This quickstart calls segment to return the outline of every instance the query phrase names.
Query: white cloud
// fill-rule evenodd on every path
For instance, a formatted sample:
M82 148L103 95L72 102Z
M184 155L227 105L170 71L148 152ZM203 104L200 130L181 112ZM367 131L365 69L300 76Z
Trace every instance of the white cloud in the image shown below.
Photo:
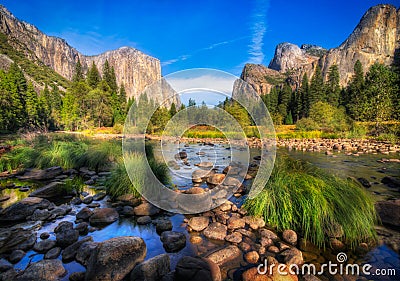
M257 0L255 7L254 12L251 17L250 30L252 35L251 42L248 46L249 48L248 52L249 56L248 63L261 64L263 61L265 56L263 50L263 46L264 36L266 32L267 28L266 16L267 10L269 6L269 0Z

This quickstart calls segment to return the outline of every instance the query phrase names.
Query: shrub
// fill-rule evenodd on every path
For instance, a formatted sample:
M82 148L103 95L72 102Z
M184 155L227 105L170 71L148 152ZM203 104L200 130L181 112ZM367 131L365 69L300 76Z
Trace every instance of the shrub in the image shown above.
M370 241L376 238L374 228L377 218L372 199L362 189L358 184L351 180L344 180L323 171L308 163L283 157L277 160L270 178L265 188L256 198L246 200L244 207L253 215L262 216L269 225L280 231L292 228L317 245L322 246L327 240L327 233L334 231L334 227L338 225L342 227L345 241L353 246L363 241Z
M319 126L313 119L309 118L303 118L298 121L297 121L296 125L296 129L300 131L311 131L318 130L319 128Z

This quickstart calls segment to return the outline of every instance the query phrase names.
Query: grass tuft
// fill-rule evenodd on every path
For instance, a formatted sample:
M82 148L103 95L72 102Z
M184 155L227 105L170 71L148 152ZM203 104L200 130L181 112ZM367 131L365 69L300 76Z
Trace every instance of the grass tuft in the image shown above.
M329 237L328 233L332 233L338 224L342 227L344 234L344 239L352 248L361 242L372 241L377 237L374 228L377 218L373 202L370 196L364 192L360 186L351 180L344 180L323 171L308 163L282 156L276 163L266 187L256 198L247 200L244 206L253 215L262 216L268 224L280 231L287 229L293 229L300 233L307 239L319 246L323 246Z

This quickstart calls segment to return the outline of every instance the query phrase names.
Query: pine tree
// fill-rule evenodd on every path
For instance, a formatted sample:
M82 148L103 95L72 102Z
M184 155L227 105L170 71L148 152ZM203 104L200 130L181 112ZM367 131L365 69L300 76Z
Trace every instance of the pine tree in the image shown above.
M326 101L330 104L335 107L338 107L339 103L339 98L341 89L339 83L340 79L338 67L337 65L332 65L329 69L328 75L328 79L326 87Z
M309 97L310 97L309 84L308 77L306 73L303 76L300 91L300 119L304 117L308 117L309 113L310 106L310 102Z
M315 72L311 80L309 92L310 92L309 97L309 105L310 107L314 104L319 101L325 101L324 84L323 79L321 71L321 69L317 64L315 71Z
M101 80L101 77L96 65L93 61L92 64L88 71L87 76L87 82L89 86L93 89L97 87L97 86Z
M114 67L110 67L108 60L106 60L103 66L103 80L107 83L111 90L111 91L116 93L118 89Z
M279 93L278 104L278 109L279 113L283 116L286 116L288 112L291 99L292 99L292 90L290 86L286 83L285 84Z
M177 112L175 104L176 103L172 103L169 111L169 112L171 119Z
M26 96L25 108L27 117L27 122L26 126L30 128L34 128L38 126L39 124L39 109L38 104L39 106L38 98L37 94L34 89L32 83L29 83L27 87Z
M79 57L78 60L75 66L75 69L72 81L75 82L79 82L83 80L84 79L83 74L82 67Z
M365 94L365 85L363 68L361 63L358 59L354 66L354 75L351 80L347 88L348 95L348 99L347 110L350 116L354 119L358 121L364 119L364 115L366 114L365 109L365 105L367 101Z

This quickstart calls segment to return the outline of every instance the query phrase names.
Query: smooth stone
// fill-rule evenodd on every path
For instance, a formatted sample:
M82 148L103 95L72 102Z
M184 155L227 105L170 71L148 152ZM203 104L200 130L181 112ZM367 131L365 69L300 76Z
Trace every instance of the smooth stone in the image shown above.
M232 217L227 221L227 225L228 229L235 229L244 228L245 224L245 223L244 219L236 217Z
M77 254L78 249L80 249L81 245L84 243L93 241L93 238L90 236L86 236L88 237L85 237L81 240L77 241L65 248L62 254L62 261L65 262L69 262L73 260Z
M199 232L205 229L209 224L209 217L201 216L197 216L199 217L193 217L189 219L188 224L193 230Z
M82 243L79 248L76 252L75 258L77 262L78 262L84 266L87 267L89 259L91 255L98 245L98 243L90 241L89 241Z
M15 250L10 254L9 261L14 264L19 262L25 255L26 253L24 251L20 250Z
M63 248L64 248L76 242L79 238L79 231L74 229L67 229L63 231L61 231L56 233L56 238L57 244Z
M160 238L163 244L163 246L167 252L177 252L184 248L186 245L186 237L183 233L174 231L165 231L161 234Z
M104 199L106 195L106 193L104 192L100 192L96 194L93 196L93 201L99 201Z
M143 262L135 266L135 267L130 274L130 281L157 281L161 280L163 276L167 275L170 271L170 259L168 254L161 254Z
M44 281L54 281L58 280L65 275L66 271L62 264L61 260L55 259L46 259L31 264L26 268L22 275L18 276L15 281L39 280Z
M134 210L135 215L140 216L152 216L158 214L160 211L160 209L151 204L147 202L145 202L135 207Z
M259 254L255 251L251 251L247 253L244 256L245 260L249 263L252 264L256 264L258 262L259 258Z
M286 230L282 233L282 237L284 241L290 244L295 245L297 244L297 233L295 231L291 230Z
M240 244L238 243L242 242L242 234L238 232L233 232L233 233L226 236L225 239L227 241L231 243L235 243Z
M242 256L242 252L237 246L233 245L232 245L227 246L227 247L214 252L206 257L215 263L220 266L225 264Z
M59 256L61 252L61 248L60 247L56 247L54 248L53 248L48 251L47 252L44 256L44 259L55 259Z
M93 226L102 226L110 224L118 220L119 216L118 212L115 209L111 208L101 208L93 210L93 214L89 219L90 224Z
M85 276L85 280L108 280L119 281L129 274L136 265L144 260L147 251L145 243L141 237L125 236L121 236L98 243L98 246L93 251L89 259Z
M44 253L53 248L56 246L56 241L52 240L43 240L38 242L34 245L33 250L39 253Z
M62 174L63 172L62 168L58 166L54 166L56 167L51 167L43 170L35 169L31 169L26 172L21 176L17 176L18 179L23 180L50 180Z
M46 199L41 198L37 197L27 197L16 203L8 207L1 211L0 217L0 221L19 221L26 220L28 216L30 216L34 213L36 209L43 209L47 208L51 203Z
M89 196L91 195L87 196L85 198L84 197L82 201L84 204L88 204L92 203L93 199L93 196Z
M141 216L143 217L139 217L137 220L137 224L141 225L145 225L151 223L152 221L151 217L149 216Z
M195 257L185 256L179 260L176 266L174 275L175 281L188 281L186 280L195 281L220 281L222 280L219 266L213 262L209 259L199 257Z
M204 236L208 238L209 239L219 240L223 241L225 238L227 234L227 227L224 225L218 222L213 222L215 223L211 223L203 232Z
M92 211L87 207L82 208L78 213L77 212L76 218L80 220L87 220L93 215L93 211Z

